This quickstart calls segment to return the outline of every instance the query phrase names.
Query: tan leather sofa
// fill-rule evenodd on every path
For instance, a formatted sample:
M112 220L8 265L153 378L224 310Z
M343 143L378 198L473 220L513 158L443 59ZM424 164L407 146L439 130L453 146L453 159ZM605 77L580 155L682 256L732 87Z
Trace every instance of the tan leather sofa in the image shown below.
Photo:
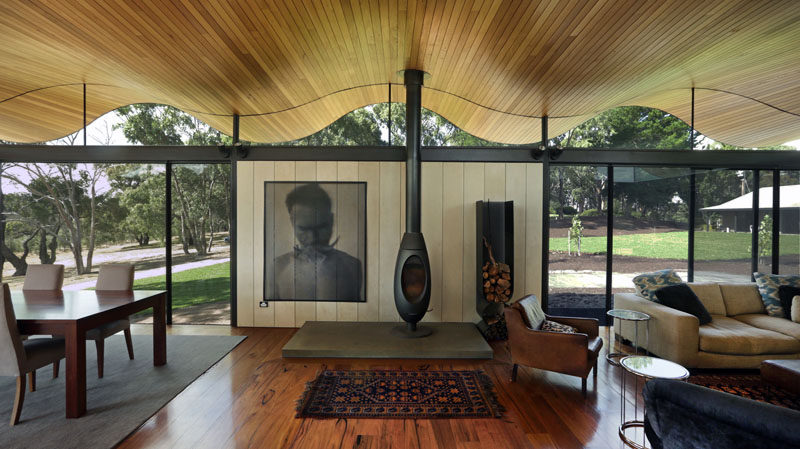
M695 316L667 307L631 293L619 293L614 295L614 308L644 312L651 316L648 343L645 337L644 324L640 324L639 337L640 347L647 349L656 356L670 360L689 368L726 368L757 369L764 359L800 359L800 323L767 315L755 283L738 284L714 283L689 283L692 289L712 316L712 323L701 326ZM631 322L623 322L614 331L625 339L633 342L635 330Z

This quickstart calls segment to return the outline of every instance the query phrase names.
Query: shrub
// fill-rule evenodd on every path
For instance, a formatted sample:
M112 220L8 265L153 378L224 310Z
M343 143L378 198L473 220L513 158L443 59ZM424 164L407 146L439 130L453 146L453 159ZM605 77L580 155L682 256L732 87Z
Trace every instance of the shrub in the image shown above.
M597 209L591 208L593 209L587 209L577 215L580 217L594 217L603 215L603 213Z

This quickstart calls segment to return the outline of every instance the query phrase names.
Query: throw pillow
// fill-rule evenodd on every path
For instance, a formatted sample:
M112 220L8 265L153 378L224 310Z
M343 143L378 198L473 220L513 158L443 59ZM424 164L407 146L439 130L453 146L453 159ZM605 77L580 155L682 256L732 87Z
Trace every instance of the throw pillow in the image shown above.
M753 275L766 310L769 316L780 317L785 317L784 311L779 298L779 287L784 285L800 287L800 276L796 275L775 275L755 272Z
M553 321L549 320L545 320L542 324L540 330L545 331L564 333L576 333L577 329L574 327Z
M795 296L793 299L791 310L791 320L796 323L800 323L800 296Z
M545 315L537 298L535 295L529 295L518 302L525 312L527 318L531 329L538 330L545 320Z
M673 269L667 269L649 273L640 274L632 279L635 286L638 295L650 300L656 301L655 291L663 287L671 285L679 284L683 282L679 275Z
M794 297L800 295L800 287L789 286L781 285L778 290L778 294L781 306L783 310L785 318L791 319L791 315L792 303Z
M697 317L700 325L708 324L712 321L712 317L692 289L685 283L669 286L656 290L655 294L657 298L656 302L671 308L693 315Z

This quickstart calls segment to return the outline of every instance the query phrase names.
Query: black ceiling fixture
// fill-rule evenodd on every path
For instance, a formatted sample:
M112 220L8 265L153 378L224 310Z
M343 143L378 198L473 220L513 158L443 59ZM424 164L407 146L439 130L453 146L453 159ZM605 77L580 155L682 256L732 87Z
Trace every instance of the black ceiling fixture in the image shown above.
M430 264L425 243L421 229L421 188L420 184L421 158L421 90L425 73L419 70L406 70L403 75L406 91L406 230L402 238L396 263L394 285L394 297L397 310L407 325L396 328L396 333L409 338L429 336L433 331L428 327L418 327L417 324L425 314L429 305L431 293L431 277Z

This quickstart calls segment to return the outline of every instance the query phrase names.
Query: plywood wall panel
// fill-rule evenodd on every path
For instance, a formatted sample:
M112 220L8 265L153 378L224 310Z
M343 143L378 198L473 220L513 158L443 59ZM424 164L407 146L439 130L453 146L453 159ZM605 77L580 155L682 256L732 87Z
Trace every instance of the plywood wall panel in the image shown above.
M358 179L367 183L367 261L365 269L367 285L366 292L367 301L358 305L358 321L378 321L379 315L381 261L380 252L380 166L378 162L358 162Z
M464 196L463 251L462 271L463 275L462 302L462 322L478 322L479 318L476 310L476 302L477 286L475 277L477 273L476 268L476 201L484 200L484 175L485 163L465 163L464 167L463 190Z
M270 327L275 326L275 313L277 302L269 302L267 307L259 307L259 302L263 298L264 284L264 215L265 194L264 187L265 181L274 181L275 171L275 162L269 161L260 161L253 163L239 163L239 166L252 166L253 174L250 196L252 197L251 209L253 231L252 246L253 258L252 263L240 260L236 270L241 270L243 266L248 266L252 271L254 278L253 285L254 295L251 307L254 311L254 326L261 327ZM237 195L243 194L241 189L237 191ZM237 222L241 222L242 218L237 218ZM274 258L274 252L269 256Z
M278 161L274 162L242 162L238 188L237 204L248 211L240 214L237 228L239 249L238 308L253 311L252 326L297 327L309 319L351 321L400 321L394 303L393 284L397 250L405 227L405 164L397 162L307 162ZM541 264L541 164L466 163L424 163L422 170L422 224L432 264L432 303L425 321L457 321L476 322L480 319L475 311L476 271L475 202L479 200L513 200L515 204L515 298L527 293L540 294ZM264 245L264 184L266 180L301 181L365 181L367 185L366 291L367 301L363 303L283 302L271 302L268 308L257 307L263 291ZM288 212L278 204L276 210L284 227ZM240 325L249 325L245 315ZM247 248L248 235L253 247ZM345 238L341 245L352 245ZM274 252L289 250L277 247ZM288 229L271 232L293 232ZM249 226L241 221L252 221Z
M422 319L427 322L440 322L442 318L442 298L443 244L442 240L443 224L442 204L443 196L443 162L432 162L423 165L421 175L421 187L423 191L421 209L421 229L425 240L431 267L431 296L428 311Z
M463 258L464 250L463 239L465 211L464 196L464 163L444 163L442 177L443 190L442 201L442 310L441 320L447 322L460 322L462 318L462 311L463 281L464 277L463 268Z
M381 321L398 321L398 315L394 304L393 283L394 270L401 234L400 228L401 212L400 204L401 200L400 163L392 162L380 162L380 216L379 220L380 232L380 245L379 250L380 268L379 316Z
M543 192L542 179L542 164L526 164L527 175L526 180L526 187L527 191L525 216L526 236L526 243L525 247L526 261L525 283L527 292L541 298L542 290L541 280L542 276L542 196Z
M253 164L247 164L237 163L236 171L237 175L236 183L237 192L236 203L237 215L236 244L237 258L252 261L254 257L254 226L255 222L253 218L253 174L254 168ZM244 327L254 326L254 304L257 304L256 298L254 272L252 262L237 268L236 284L237 296L242 307L237 307L237 325Z
M512 279L513 293L512 299L516 300L526 294L526 237L525 212L527 207L526 200L527 190L525 164L517 163L508 163L506 167L506 191L505 200L514 202L513 208L514 236L514 254Z

